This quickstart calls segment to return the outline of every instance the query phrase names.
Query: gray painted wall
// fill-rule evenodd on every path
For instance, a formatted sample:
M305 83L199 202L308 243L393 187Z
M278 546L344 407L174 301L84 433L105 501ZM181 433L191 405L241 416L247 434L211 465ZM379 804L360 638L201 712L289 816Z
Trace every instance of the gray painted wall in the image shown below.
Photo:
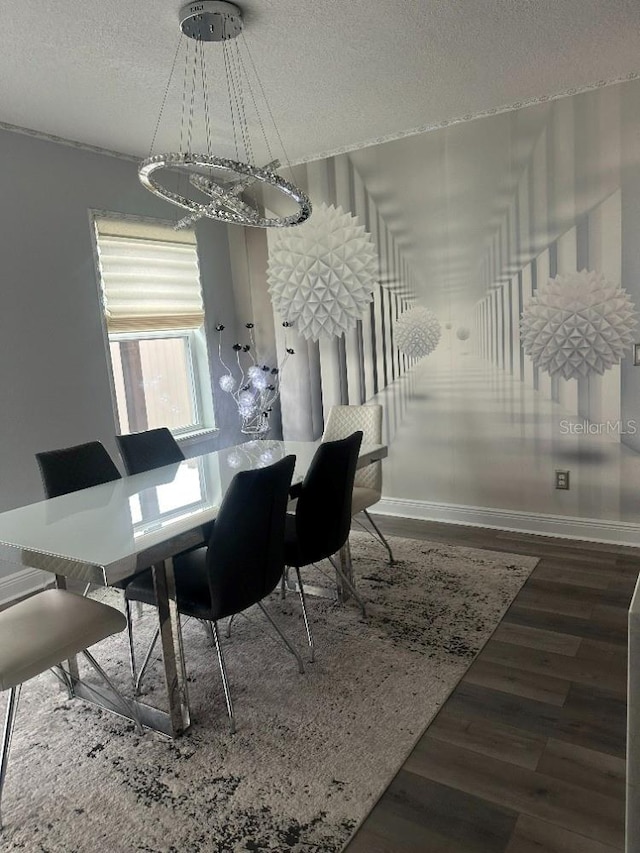
M176 217L171 207L151 195L138 184L135 162L0 130L0 251L2 278L0 289L0 431L0 512L41 499L43 491L33 453L95 439L101 440L119 463L114 438L115 426L92 246L89 210L96 209L164 219ZM198 225L198 241L209 338L218 434L206 441L206 450L238 442L237 417L218 385L216 321L235 328L235 310L226 226L209 221ZM0 565L0 576L14 570L7 565ZM189 447L192 454L202 445Z

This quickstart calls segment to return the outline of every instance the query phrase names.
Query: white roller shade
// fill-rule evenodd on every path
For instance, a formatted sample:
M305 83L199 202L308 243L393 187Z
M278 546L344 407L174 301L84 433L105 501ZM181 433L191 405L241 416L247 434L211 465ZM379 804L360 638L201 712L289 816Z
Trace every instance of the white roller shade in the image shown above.
M108 331L112 333L198 328L204 320L195 235L176 234L171 229L154 226L148 229L149 236L133 236L134 226L129 223L118 223L111 220L96 220L104 308Z

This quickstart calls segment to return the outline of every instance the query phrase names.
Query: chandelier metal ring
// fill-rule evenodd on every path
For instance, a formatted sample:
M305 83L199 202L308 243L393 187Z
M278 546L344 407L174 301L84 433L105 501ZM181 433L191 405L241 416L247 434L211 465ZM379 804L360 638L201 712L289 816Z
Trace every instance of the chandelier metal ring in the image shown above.
M204 216L232 223L261 227L287 227L304 222L311 214L311 202L302 191L275 173L261 169L250 164L206 154L182 153L168 153L155 155L144 160L139 167L138 172L141 183L154 194L191 212L197 218ZM246 177L271 186L293 201L298 205L298 211L287 216L264 217L241 201L234 190L234 182L220 183L205 176L213 202L202 203L164 187L153 175L157 170L179 166L202 168L214 168ZM198 190L205 192L204 182L199 182Z

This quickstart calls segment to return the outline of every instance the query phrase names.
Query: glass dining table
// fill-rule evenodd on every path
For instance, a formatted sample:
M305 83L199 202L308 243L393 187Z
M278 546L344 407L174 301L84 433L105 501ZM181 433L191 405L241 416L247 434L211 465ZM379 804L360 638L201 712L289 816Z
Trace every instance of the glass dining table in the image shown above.
M267 465L291 453L297 456L293 482L301 482L319 442L255 440L98 486L0 513L0 558L18 567L43 570L54 575L59 588L67 588L69 581L110 586L152 566L156 592L158 620L167 694L167 709L156 708L137 698L133 701L142 724L171 737L179 736L191 725L180 620L178 615L172 557L189 548L205 544L207 527L214 518L227 487L237 472ZM79 680L75 660L68 662L74 695L120 713L123 706L106 694L98 695ZM386 445L362 445L357 466L362 467L387 457Z

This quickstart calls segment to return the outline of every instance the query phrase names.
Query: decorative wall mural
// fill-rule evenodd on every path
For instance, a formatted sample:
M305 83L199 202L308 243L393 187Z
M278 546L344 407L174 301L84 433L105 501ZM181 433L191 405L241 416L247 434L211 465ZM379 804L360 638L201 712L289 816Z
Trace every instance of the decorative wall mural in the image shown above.
M418 306L405 311L397 320L394 328L396 345L403 353L412 358L419 359L429 355L438 345L441 335L441 328L440 323L432 311L424 307Z
M521 337L524 350L538 367L553 376L558 375L566 379L576 379L593 373L602 374L620 361L624 353L633 343L633 332L638 324L638 316L631 299L624 289L610 282L599 272L583 270L565 276L559 275L540 285L522 313Z
M280 316L307 339L317 340L322 336L328 338L341 335L353 328L373 298L372 290L378 273L377 253L370 236L355 216L345 212L339 207L323 203L316 206L312 217L297 229L277 232L270 248L268 267L268 285L274 307Z

